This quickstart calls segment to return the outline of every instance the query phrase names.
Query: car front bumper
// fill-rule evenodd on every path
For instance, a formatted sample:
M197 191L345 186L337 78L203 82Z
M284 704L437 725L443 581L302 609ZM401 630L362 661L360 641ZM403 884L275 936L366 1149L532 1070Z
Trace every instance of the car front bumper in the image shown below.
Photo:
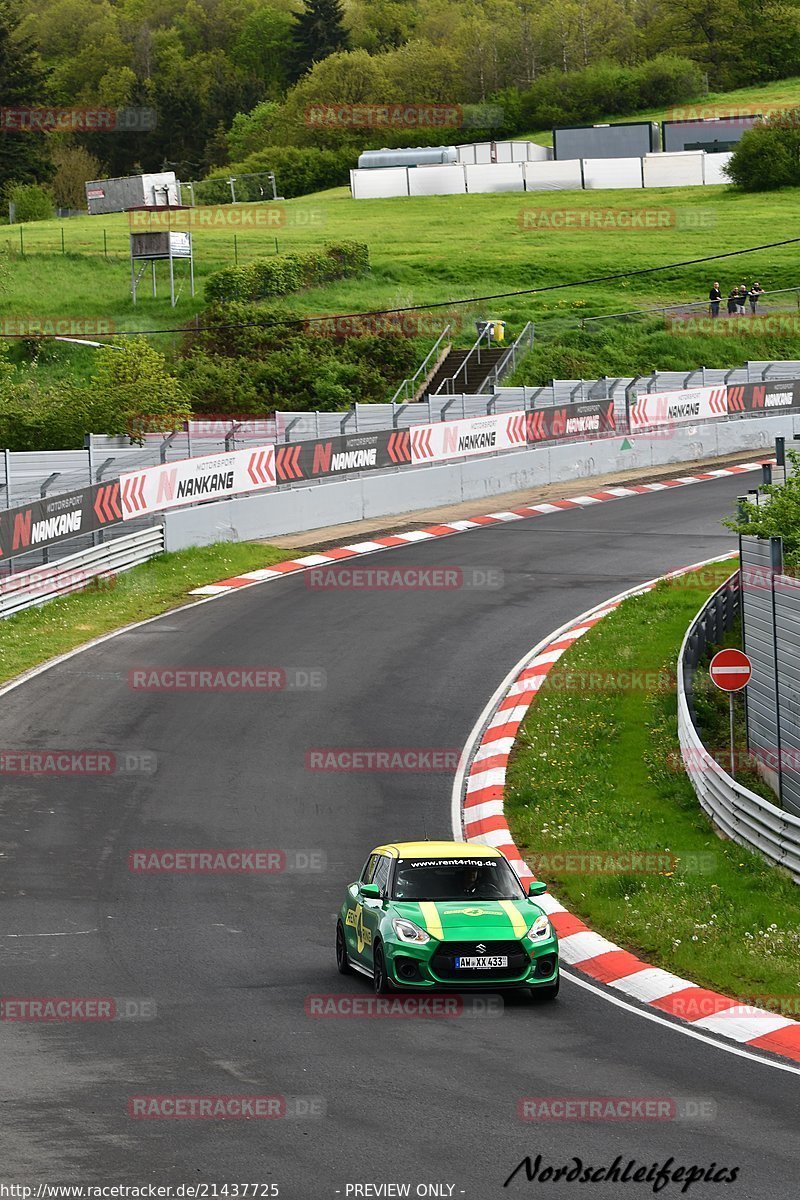
M389 943L385 948L387 973L392 984L398 988L420 991L441 989L452 990L490 989L545 986L554 984L558 978L559 962L557 939L553 937L535 943L525 938L496 943L486 942L486 954L490 956L505 955L509 960L507 968L484 968L462 971L454 966L456 956L475 953L475 947L459 942L438 941L420 946L396 942Z

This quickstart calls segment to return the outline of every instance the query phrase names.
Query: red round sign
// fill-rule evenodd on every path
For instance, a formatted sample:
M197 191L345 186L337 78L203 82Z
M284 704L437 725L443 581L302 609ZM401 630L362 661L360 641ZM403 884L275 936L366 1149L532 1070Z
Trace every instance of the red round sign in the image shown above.
M748 656L738 649L725 649L715 654L710 663L709 673L713 683L722 690L729 692L738 691L746 687L750 680L752 673L752 665Z

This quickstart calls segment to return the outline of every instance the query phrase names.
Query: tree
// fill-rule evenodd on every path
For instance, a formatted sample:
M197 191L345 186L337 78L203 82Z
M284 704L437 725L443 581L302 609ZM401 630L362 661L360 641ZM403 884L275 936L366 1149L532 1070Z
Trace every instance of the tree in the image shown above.
M82 146L70 145L62 143L54 147L52 155L55 171L52 186L56 202L59 207L74 209L86 209L85 182L102 178L102 164L98 159Z
M761 498L760 503L743 501L737 517L726 520L722 523L743 535L764 538L778 536L783 538L785 563L790 568L796 571L800 565L800 453L791 449L786 453L791 465L784 484L767 485L760 488Z
M796 187L800 185L800 109L770 118L746 131L736 146L727 167L727 174L735 185L747 191L764 191L787 187Z
M46 98L47 75L31 43L26 39L17 35L18 22L5 0L0 0L0 96L5 107L14 108L42 104ZM52 173L45 133L35 131L3 131L0 135L0 190L4 190L10 182L29 183L47 180Z
M344 23L344 13L341 0L303 0L303 7L294 17L292 36L293 49L292 78L296 80L315 64L334 53L348 49L349 39Z

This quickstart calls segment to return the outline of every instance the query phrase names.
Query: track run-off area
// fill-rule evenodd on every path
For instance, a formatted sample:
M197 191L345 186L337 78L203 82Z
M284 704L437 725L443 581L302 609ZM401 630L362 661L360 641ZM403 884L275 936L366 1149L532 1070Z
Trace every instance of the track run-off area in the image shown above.
M653 1182L528 1182L523 1170L502 1186L526 1155L557 1168L578 1159L599 1169L615 1161L738 1169L734 1183L694 1183L688 1195L780 1200L798 1195L797 1070L728 1050L566 971L559 1000L541 1008L508 998L501 1013L444 1018L312 1016L314 997L370 994L368 980L338 976L334 956L335 913L371 847L387 841L450 836L454 769L379 772L316 770L320 750L401 749L461 752L489 698L518 661L549 633L593 606L662 573L731 551L736 538L721 525L747 480L730 477L484 527L381 551L380 567L453 569L460 587L373 590L310 584L307 572L220 595L114 635L3 691L0 744L8 750L98 751L116 756L114 772L94 775L7 776L0 803L0 975L4 997L110 997L131 1001L130 1020L2 1023L2 1175L15 1180L87 1183L269 1183L291 1198L403 1194L352 1190L354 1185L420 1184L479 1200L507 1195L651 1196ZM264 873L161 874L131 870L130 854L144 849L219 848L279 850L287 869ZM282 1116L263 1120L135 1119L132 1096L282 1096ZM517 1113L524 1097L653 1098L673 1105L666 1119L525 1122ZM134 685L135 671L280 668L298 685L274 691L153 691ZM681 1183L670 1183L659 1195L681 1195Z

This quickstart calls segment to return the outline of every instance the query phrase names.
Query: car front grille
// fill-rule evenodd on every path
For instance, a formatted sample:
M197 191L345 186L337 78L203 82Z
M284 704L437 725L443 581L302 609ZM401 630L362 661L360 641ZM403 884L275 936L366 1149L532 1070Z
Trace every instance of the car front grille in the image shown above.
M443 942L437 949L431 960L431 969L438 978L450 981L460 980L467 981L481 980L496 981L504 979L516 979L524 974L530 965L530 959L524 947L517 941L486 941L479 942ZM508 967L481 968L470 970L463 970L455 967L456 957L477 956L506 956L508 960Z

